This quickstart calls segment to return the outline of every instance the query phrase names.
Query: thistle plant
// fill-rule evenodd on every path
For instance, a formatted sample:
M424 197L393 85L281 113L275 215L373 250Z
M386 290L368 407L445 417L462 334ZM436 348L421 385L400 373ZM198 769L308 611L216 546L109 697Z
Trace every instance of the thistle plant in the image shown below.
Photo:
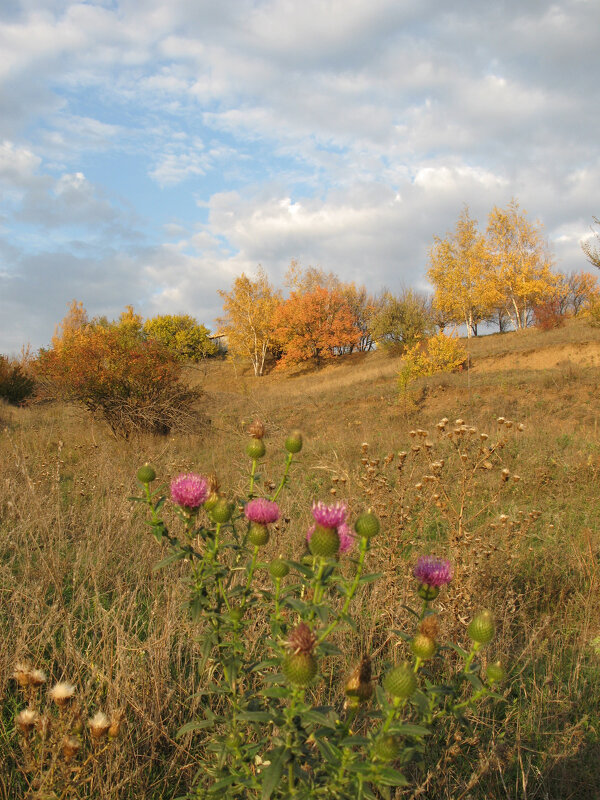
M100 710L91 716L85 711L75 686L67 681L56 682L46 693L47 676L44 672L25 663L17 663L13 675L25 704L15 717L15 730L19 740L22 757L18 764L27 786L26 797L31 800L63 800L85 796L94 797L101 780L101 774L120 734L123 720L123 713L117 709L110 717Z
M374 659L364 649L348 676L341 644L358 629L352 611L361 590L381 576L365 572L370 551L385 534L376 515L369 508L352 519L347 500L331 503L315 500L310 510L312 525L297 535L298 551L288 542L274 541L287 556L265 557L273 548L273 526L279 520L294 457L302 450L302 437L296 432L285 440L286 455L281 479L271 495L259 491L261 479L256 467L266 454L264 425L254 422L247 451L250 461L247 498L232 498L220 492L217 480L190 473L172 479L168 498L164 485L154 489L156 474L148 464L137 472L144 494L133 499L148 507L150 532L170 550L157 567L185 559L190 613L197 622L202 651L204 717L188 722L177 734L202 736L198 768L190 798L378 798L392 797L393 788L407 785L425 754L427 737L438 736L442 742L449 725L463 724L471 708L488 697L502 699L493 688L504 676L500 662L484 670L478 654L494 637L494 622L488 611L481 611L469 624L466 647L440 642L438 617L432 604L452 579L452 565L445 559L422 557L414 568L415 592L419 607L410 611L415 629L394 631L389 651ZM175 526L166 523L168 508ZM439 674L451 676L440 683Z

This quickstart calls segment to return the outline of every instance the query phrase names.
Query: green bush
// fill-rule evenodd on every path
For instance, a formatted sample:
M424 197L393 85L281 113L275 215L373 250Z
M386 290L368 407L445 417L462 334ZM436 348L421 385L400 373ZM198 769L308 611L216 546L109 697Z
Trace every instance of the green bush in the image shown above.
M35 383L33 379L25 373L20 364L10 360L7 356L0 355L0 397L12 404L21 404L33 394Z

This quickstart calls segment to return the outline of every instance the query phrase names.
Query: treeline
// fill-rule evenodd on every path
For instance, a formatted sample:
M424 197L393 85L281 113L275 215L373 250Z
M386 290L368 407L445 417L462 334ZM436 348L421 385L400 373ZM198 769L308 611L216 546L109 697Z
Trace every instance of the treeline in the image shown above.
M341 281L335 274L311 267L303 270L293 261L286 277L287 296L273 286L262 268L253 279L244 274L236 278L230 291L219 292L224 302L222 317L217 321L231 357L251 361L256 376L263 374L268 360L273 358L281 368L309 360L316 362L342 354L373 349L374 345L394 346L400 353L438 331L465 324L468 336L477 335L480 324L496 324L499 330L522 329L533 322L547 328L560 324L566 315L598 307L600 295L595 275L581 271L567 275L553 271L553 260L538 223L532 223L514 200L504 209L494 208L489 215L487 229L484 235L465 207L453 231L442 238L436 236L429 252L428 277L434 288L433 296L409 289L396 294L386 290L374 295L365 286Z

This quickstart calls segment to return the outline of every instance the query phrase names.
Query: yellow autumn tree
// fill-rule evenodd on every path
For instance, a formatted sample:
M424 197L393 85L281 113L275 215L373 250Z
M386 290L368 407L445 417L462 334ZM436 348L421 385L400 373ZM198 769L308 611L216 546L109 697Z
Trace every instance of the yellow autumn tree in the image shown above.
M82 302L73 299L69 305L67 313L60 323L56 325L54 333L52 337L52 347L57 348L76 331L88 325L89 321L86 309L83 306Z
M256 376L263 375L267 353L273 342L274 327L273 322L274 312L281 302L281 294L273 289L264 270L260 267L254 280L243 273L234 282L231 291L218 291L223 301L223 316L218 319L219 334L225 337L229 356L234 358L239 357L250 360Z
M527 219L527 212L520 209L518 202L513 199L505 210L495 206L488 217L487 242L491 262L494 267L496 284L499 288L504 299L504 305L516 329L521 329L527 326L528 316L533 306L553 299L556 295L557 277L551 270L552 260L542 233L542 226L540 222L533 223Z
M434 243L429 252L430 267L428 271L428 276L435 289L433 304L434 308L443 313L448 321L467 325L467 336L476 335L478 324L490 316L501 297L493 267L488 254L485 238L477 229L477 222L470 217L469 210L466 206L458 219L454 232L447 234L445 238L435 237Z

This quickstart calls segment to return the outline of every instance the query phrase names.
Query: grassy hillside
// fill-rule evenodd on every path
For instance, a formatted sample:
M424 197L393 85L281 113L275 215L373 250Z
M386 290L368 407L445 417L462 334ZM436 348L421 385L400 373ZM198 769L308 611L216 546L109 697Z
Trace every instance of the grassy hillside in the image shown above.
M350 659L330 668L345 675L357 650L367 649L376 659L391 646L390 629L405 627L410 571L418 553L449 555L457 565L457 577L440 607L445 633L459 635L473 610L484 605L495 610L499 631L495 651L505 660L513 678L504 705L484 707L473 719L474 738L457 733L450 752L435 751L412 791L399 792L397 797L457 798L591 798L600 783L600 615L600 444L599 419L600 332L578 322L548 333L531 330L471 340L469 372L421 379L409 399L399 402L395 378L401 359L382 352L353 355L321 369L269 374L262 379L224 362L210 362L189 374L205 388L209 423L201 436L115 440L104 425L73 409L52 405L29 409L0 408L0 637L0 799L22 796L16 763L23 759L12 721L20 702L11 676L15 662L26 658L58 679L78 684L89 708L123 708L127 724L116 751L81 795L105 798L175 798L184 793L193 776L197 737L174 738L175 730L201 713L199 662L201 626L191 624L182 609L184 590L177 579L181 568L152 572L165 551L147 534L142 516L126 498L135 491L135 470L142 462L151 461L164 481L181 471L215 472L230 495L244 493L248 464L244 451L247 424L258 415L266 424L268 452L261 479L275 482L283 460L281 441L290 428L301 428L307 440L283 504L285 516L268 554L290 557L301 553L312 499L348 499L353 514L370 504L382 519L384 531L370 562L385 578L363 597L360 630L342 639ZM506 438L501 464L520 479L500 487L497 471L476 475L464 498L469 523L459 527L417 488L433 454L445 458L445 483L452 498L461 495L461 465L435 425L444 417L465 422L474 437ZM414 451L416 428L427 430L433 447ZM404 469L398 469L398 451L409 452Z

